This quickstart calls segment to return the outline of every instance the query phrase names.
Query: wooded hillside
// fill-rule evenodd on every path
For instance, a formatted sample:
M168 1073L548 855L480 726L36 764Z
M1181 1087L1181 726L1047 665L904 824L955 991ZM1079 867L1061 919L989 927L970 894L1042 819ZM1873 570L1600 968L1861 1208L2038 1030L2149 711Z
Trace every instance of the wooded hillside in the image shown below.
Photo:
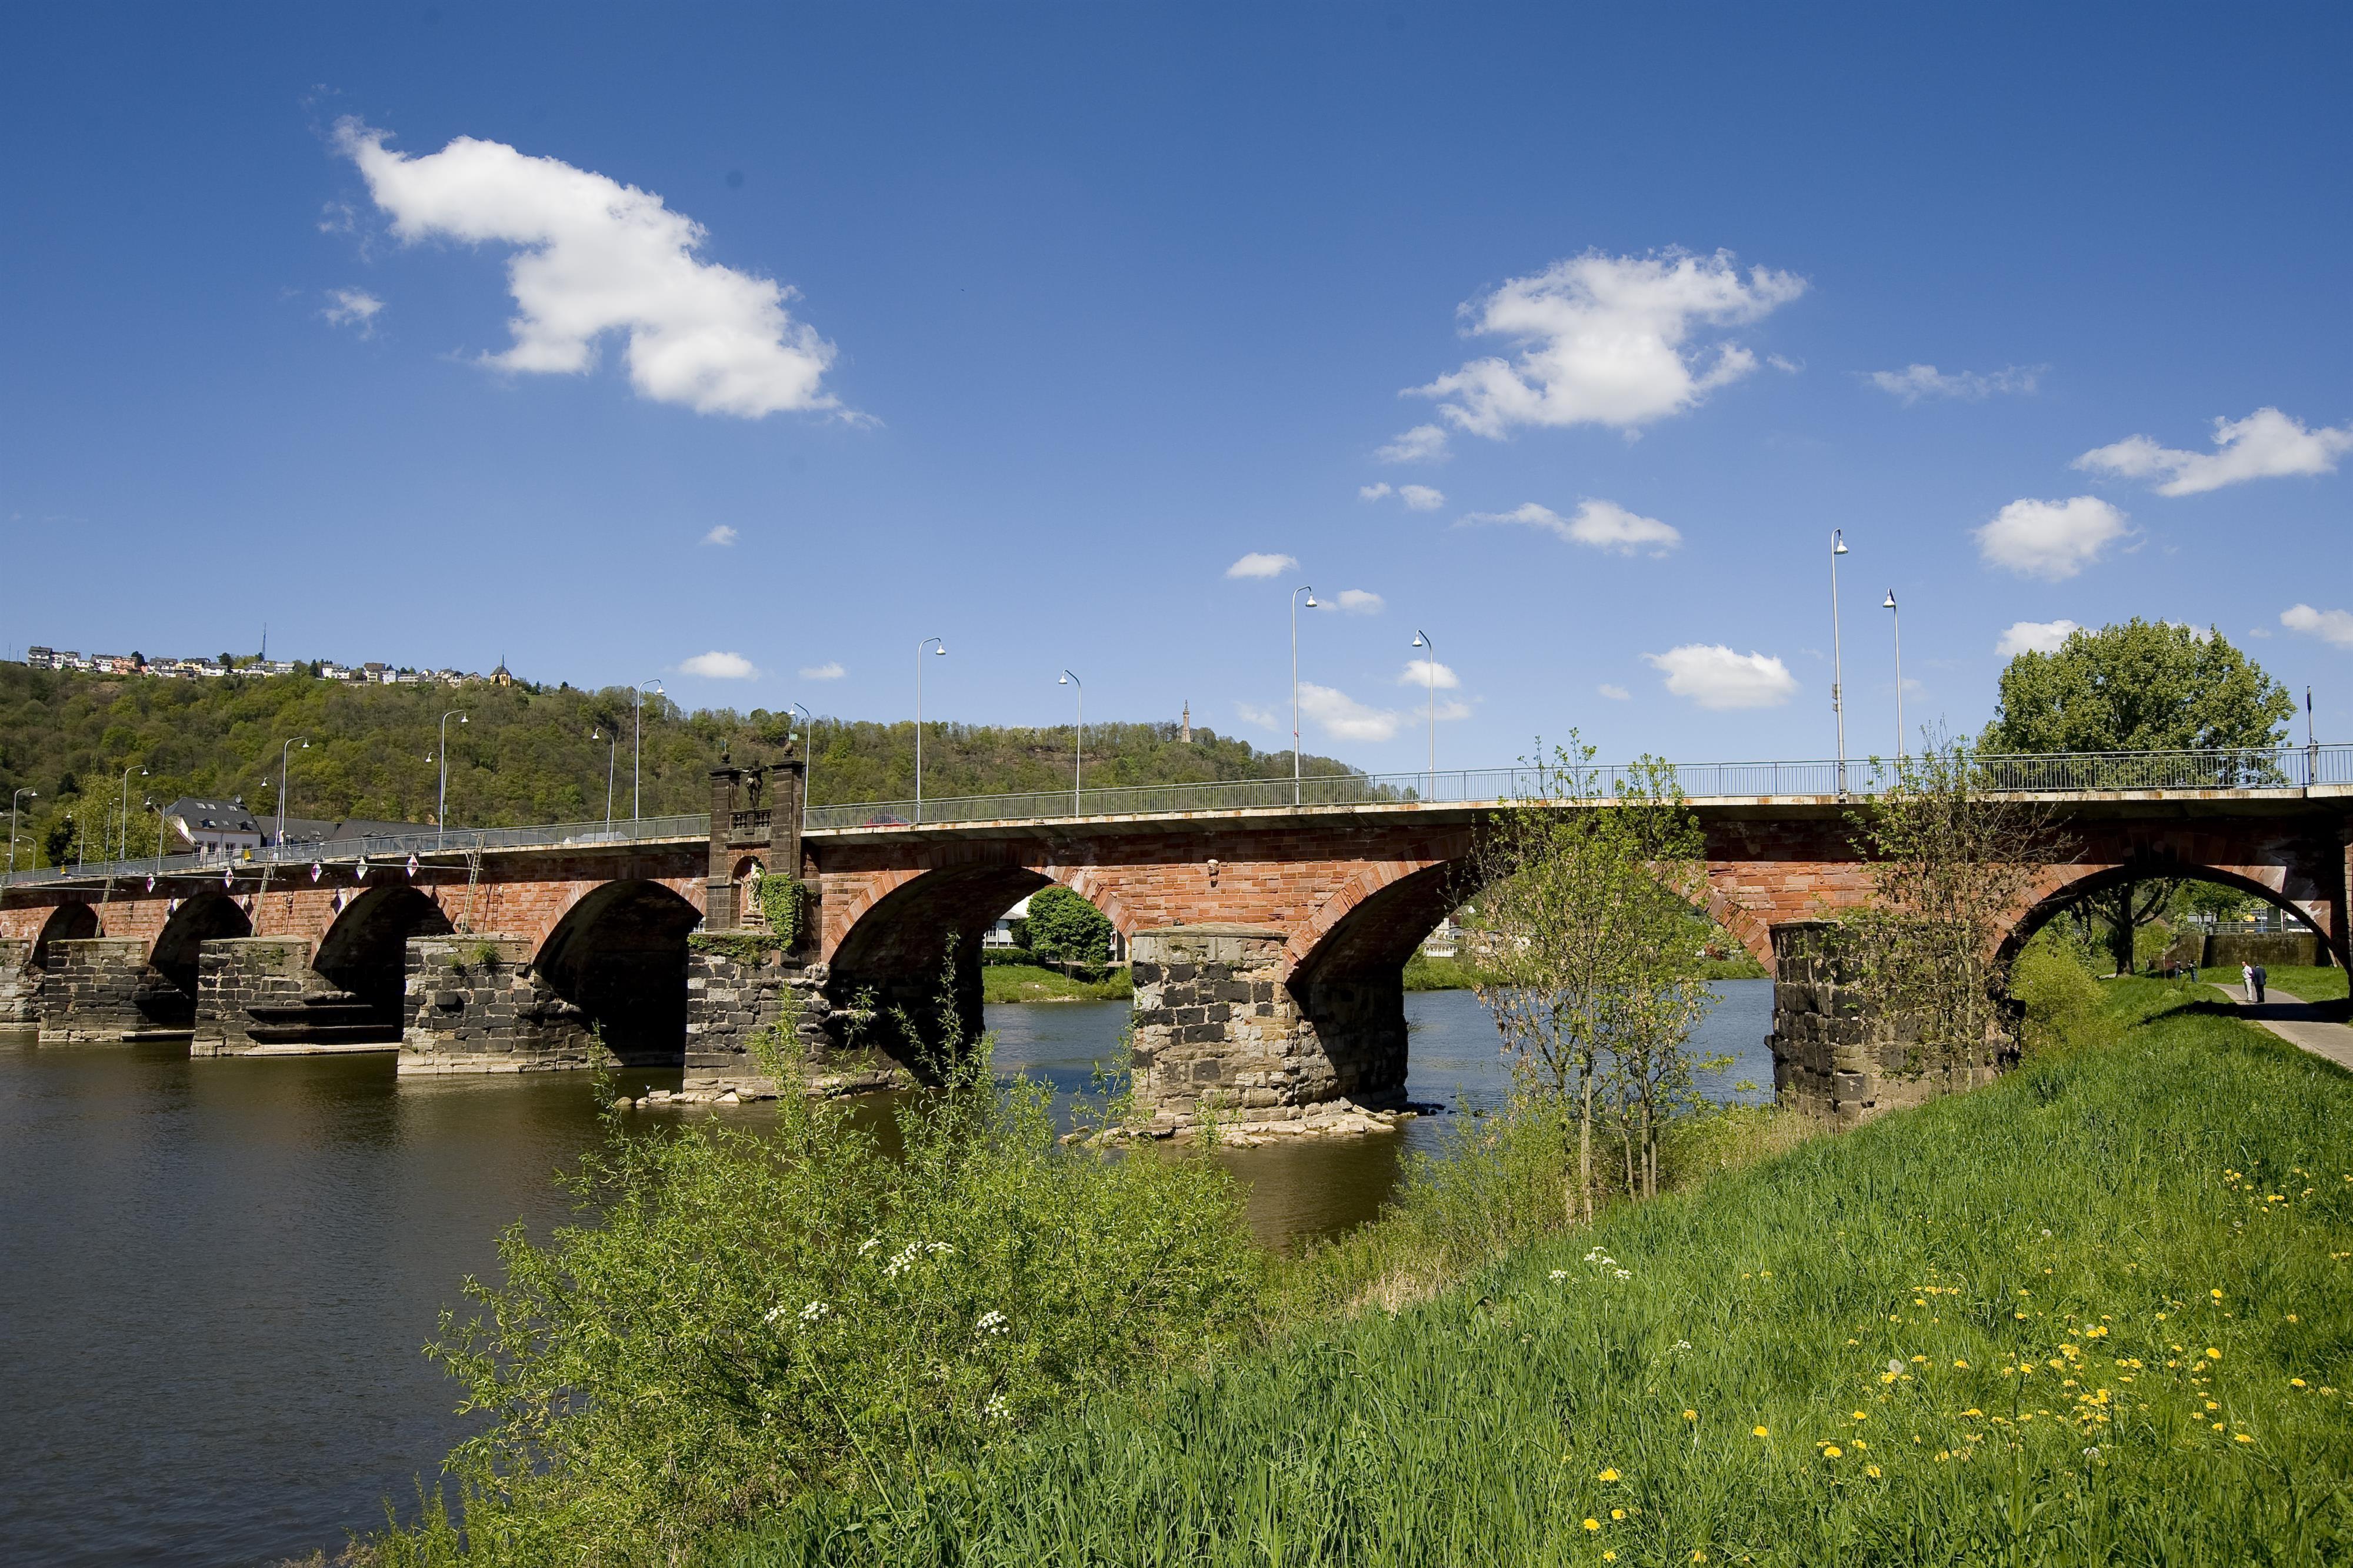
M0 664L0 795L28 785L16 864L42 865L69 816L98 859L101 820L109 846L118 839L123 769L131 768L128 837L132 854L153 852L157 820L142 806L184 795L241 796L261 816L274 809L280 744L290 736L310 740L293 752L287 811L294 816L432 822L435 814L437 725L444 710L463 710L469 722L449 721L448 815L452 824L492 826L603 817L608 760L613 760L613 815L630 815L631 714L628 691L494 686L364 686L298 675L195 680L101 676ZM642 786L645 816L705 810L708 772L725 747L739 764L777 758L792 728L786 714L686 710L649 695L644 711ZM1172 723L1090 723L1085 739L1089 786L1287 776L1292 759L1198 727L1187 745ZM924 794L931 797L1069 786L1072 730L925 723ZM815 803L907 798L913 793L913 725L818 718L810 780ZM1325 757L1303 761L1309 774L1356 771ZM615 758L594 731L620 739Z

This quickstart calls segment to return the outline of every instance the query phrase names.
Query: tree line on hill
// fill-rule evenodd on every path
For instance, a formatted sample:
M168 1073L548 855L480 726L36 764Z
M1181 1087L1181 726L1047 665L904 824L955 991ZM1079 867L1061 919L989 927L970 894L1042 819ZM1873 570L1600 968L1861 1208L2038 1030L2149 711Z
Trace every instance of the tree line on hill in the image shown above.
M645 699L640 754L630 691L620 688L355 686L301 674L169 682L0 664L0 795L25 789L15 863L23 867L154 851L160 809L180 795L245 800L259 817L275 811L281 748L294 741L286 787L289 816L434 823L440 784L439 736L448 734L448 815L452 825L494 826L604 818L624 818L632 815L633 767L643 816L699 813L709 806L708 772L726 752L738 765L781 758L788 735L809 763L813 804L907 799L913 794L913 724L818 718L813 752L796 716L762 710L685 710L655 694ZM1089 724L1085 776L1089 788L1288 776L1293 759L1197 726L1188 743L1171 722ZM1072 729L933 723L923 726L923 785L926 797L1067 789L1071 782ZM1358 772L1329 757L1302 759L1309 774Z

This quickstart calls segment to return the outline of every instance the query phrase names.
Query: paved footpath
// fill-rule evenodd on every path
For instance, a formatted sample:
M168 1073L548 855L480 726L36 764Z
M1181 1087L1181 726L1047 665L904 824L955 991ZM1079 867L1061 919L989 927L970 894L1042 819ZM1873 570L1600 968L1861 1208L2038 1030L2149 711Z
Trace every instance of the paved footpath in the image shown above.
M2239 1005L2241 1016L2304 1049L2353 1071L2353 1027L2324 1017L2319 1008L2274 985L2266 987L2264 1003L2258 1005L2248 1001L2245 987L2220 984L2214 986Z

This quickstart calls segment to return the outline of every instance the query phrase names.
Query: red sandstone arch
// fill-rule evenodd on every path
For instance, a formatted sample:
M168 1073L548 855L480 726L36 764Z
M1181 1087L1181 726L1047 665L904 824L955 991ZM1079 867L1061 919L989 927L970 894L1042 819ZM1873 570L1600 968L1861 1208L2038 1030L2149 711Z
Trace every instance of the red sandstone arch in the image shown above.
M1021 897L1055 882L1072 889L1103 913L1124 938L1134 934L1134 918L1103 867L1065 864L1021 854L1016 846L986 843L933 847L915 858L918 864L860 875L838 903L829 897L824 917L822 952L828 963L868 963L928 921L977 935ZM935 937L928 942L935 963L940 943Z
M36 969L47 969L51 957L51 945L56 942L92 939L100 934L100 924L96 910L87 903L69 902L56 906L42 923L32 945L29 963Z
M168 917L149 954L149 964L193 1005L196 993L198 962L202 942L216 939L251 936L253 925L245 909L227 892L210 889L187 899Z
M2332 933L2306 908L2285 895L2285 870L2278 866L2238 868L2144 862L2093 867L2050 867L2037 880L2025 907L2015 915L2002 939L1999 952L2004 960L2015 954L2043 925L2072 904L2130 880L2181 879L2211 882L2253 897L2289 916L2300 926L2316 935L2338 966L2352 968L2344 933Z
M598 1027L604 1045L627 1066L675 1066L684 1058L687 1005L687 937L702 921L702 910L665 882L626 879L601 884L574 900L538 948L532 968L554 992Z
M367 888L341 910L317 944L311 967L341 989L370 1003L386 1024L398 1020L406 981L406 941L413 936L449 933L454 927L438 901L405 881Z

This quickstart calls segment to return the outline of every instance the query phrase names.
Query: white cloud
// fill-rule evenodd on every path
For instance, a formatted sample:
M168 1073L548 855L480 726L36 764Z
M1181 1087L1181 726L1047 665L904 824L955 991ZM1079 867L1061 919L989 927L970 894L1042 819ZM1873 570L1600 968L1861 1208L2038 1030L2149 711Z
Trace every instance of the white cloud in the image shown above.
M326 296L331 302L321 313L330 324L354 326L362 338L373 337L375 318L384 310L383 300L363 290L354 289L340 289L328 291Z
M641 397L752 419L786 410L839 410L839 401L819 386L837 350L785 310L795 291L776 281L696 259L706 233L695 221L667 208L659 196L549 158L525 156L506 144L460 136L437 153L412 157L387 149L387 134L349 119L337 125L337 148L355 162L396 236L407 244L435 237L514 247L508 279L519 312L510 322L514 343L482 363L512 372L579 374L595 364L596 338L624 331L629 379Z
M838 661L828 661L819 665L801 668L797 672L801 678L813 680L833 680L841 679L846 672L843 666Z
M2300 603L2281 614L2279 622L2289 629L2316 636L2337 647L2353 648L2353 613L2342 609L2323 611Z
M1599 694L1608 700L1618 701L1631 700L1631 694L1625 688L1609 683L1602 683L1596 688Z
M1780 658L1756 652L1744 656L1723 645L1690 644L1643 658L1665 675L1667 689L1673 695L1688 698L1707 710L1730 710L1771 707L1787 702L1799 687Z
M754 678L758 672L749 660L736 653L713 650L686 659L678 666L678 673L712 679L736 679Z
M1608 500L1586 500L1573 518L1566 518L1533 501L1504 513L1472 513L1461 519L1465 524L1512 523L1546 530L1565 541L1630 555L1644 550L1660 556L1681 544L1680 531L1661 521L1639 515Z
M1403 432L1376 450L1375 457L1380 461L1391 463L1434 462L1446 460L1451 455L1448 448L1449 436L1444 428L1435 424L1423 424Z
M738 531L730 525L720 524L714 526L702 537L702 543L723 547L733 545L739 537Z
M2240 421L2215 419L2214 453L2200 453L2161 447L2152 438L2139 434L2085 453L2073 461L2076 468L2128 479L2164 479L2153 488L2161 495L2179 496L2200 493L2256 479L2335 472L2338 458L2353 448L2353 425L2310 429L2274 407L2265 406Z
M1254 726L1271 731L1279 731L1283 727L1280 719L1271 709L1245 702L1236 702L1237 714L1245 721Z
M1423 659L1413 659L1406 663L1396 683L1427 689L1433 685L1440 689L1452 690L1459 689L1461 683L1457 673L1442 663Z
M1347 589L1338 593L1332 602L1334 606L1345 613L1371 615L1380 613L1386 606L1385 599L1379 594L1359 589Z
M1961 372L1944 374L1932 364L1914 363L1900 371L1879 371L1867 374L1868 382L1910 406L1925 397L1947 397L1976 402L1998 394L2031 395L2036 391L2043 366L2024 367L2011 366L1991 373Z
M1286 554L1254 552L1244 555L1232 563L1226 571L1226 577L1239 579L1268 578L1276 576L1286 571L1297 568L1299 563L1295 558Z
M1395 711L1370 708L1336 689L1302 681L1299 686L1299 703L1303 718L1317 724L1330 739L1380 742L1395 737L1403 717Z
M2008 659L2028 651L2048 654L2057 652L2070 635L2080 628L2079 624L2071 619L2063 618L2046 622L2021 621L2013 624L2004 631L1996 647L1997 657Z
M1753 321L1804 292L1806 282L1793 274L1752 268L1745 280L1726 251L1706 258L1672 249L1644 257L1609 257L1594 250L1556 263L1541 274L1509 279L1493 293L1461 307L1473 332L1507 338L1516 352L1514 359L1482 358L1413 391L1440 399L1443 417L1466 432L1500 439L1516 427L1598 424L1630 431L1694 405L1712 391L1754 371L1756 355L1734 342L1717 342L1710 353L1691 342L1696 328Z
M2072 577L2095 560L2108 544L2128 533L2126 514L2105 500L2084 495L2062 501L2021 499L2003 507L1995 518L1974 531L1983 560L2022 575L2059 581Z
M1362 500L1371 501L1395 495L1410 510L1435 510L1443 505L1445 500L1443 493L1433 488L1414 483L1393 488L1385 481L1360 487L1358 494Z

